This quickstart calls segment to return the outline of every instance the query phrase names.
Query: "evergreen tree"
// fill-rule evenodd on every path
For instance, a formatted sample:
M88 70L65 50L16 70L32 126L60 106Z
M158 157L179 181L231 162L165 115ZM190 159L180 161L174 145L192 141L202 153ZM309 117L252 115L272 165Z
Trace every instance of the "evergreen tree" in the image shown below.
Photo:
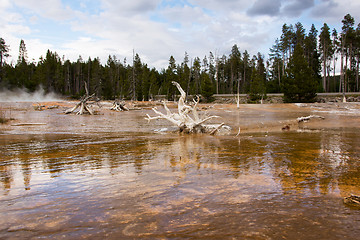
M283 58L283 73L284 75L286 65L291 55L293 47L294 41L294 34L295 36L294 30L292 25L288 26L289 25L285 24L282 27L282 34L280 38L280 44L282 52Z
M213 97L214 91L214 87L213 83L210 78L209 74L206 74L204 71L201 75L202 81L202 92L201 94L204 98L206 102L211 102L215 99Z
M64 87L63 94L68 95L72 94L71 93L71 88L72 90L71 83L71 64L70 60L66 60L64 63L63 67L64 75Z
M142 90L142 100L148 101L149 100L150 84L150 70L146 64L144 64L142 68L142 72L141 76L142 80L142 86L141 84Z
M9 50L9 46L7 45L6 44L5 40L2 38L0 38L0 84L2 83L3 71L2 71L4 60L4 58L9 57L9 53L8 55Z
M21 39L19 47L19 53L17 63L15 67L16 77L16 81L15 86L20 88L25 87L29 87L28 85L30 81L30 76L28 66L28 60L26 46L23 39Z
M28 58L27 51L25 43L23 39L21 39L19 47L19 54L17 64L19 64L23 62L27 63L28 62Z
M232 47L232 49L230 57L230 71L231 71L229 87L230 93L233 94L234 92L234 86L238 86L236 87L237 91L235 92L239 92L240 90L240 68L241 58L241 54L236 44Z
M209 55L209 77L212 83L215 87L216 89L216 83L215 79L216 73L216 67L215 58L212 52L210 52Z
M246 93L249 92L250 86L250 81L247 79L250 79L250 77L247 77L251 75L251 69L249 65L249 62L250 56L246 49L243 54L243 68L242 81L243 83L241 88L243 89L242 93Z
M227 80L226 73L226 68L227 58L224 54L222 57L217 59L217 78L219 93L226 93L227 90L226 85Z
M134 60L133 69L135 85L135 100L141 100L143 99L142 90L142 76L141 78L142 72L142 66L143 66L139 55L137 54L136 53Z
M303 49L301 45L297 44L295 48L294 52L289 62L288 66L286 70L286 75L283 82L284 102L313 102L316 96L317 82L313 72L309 66L304 55Z
M194 81L194 90L193 94L197 95L201 93L201 80L200 76L201 72L201 65L200 60L197 56L194 60L193 66L192 69L192 74Z
M356 65L355 69L356 75L356 81L355 83L356 85L354 89L355 91L359 91L359 79L360 55L360 23L359 23L356 29L355 34L355 49L354 53L356 60Z
M4 62L4 58L8 57L9 56L8 51L9 53L9 48L4 39L2 38L0 38L0 88L4 86L4 72L3 68Z
M253 58L255 64L253 68L251 80L250 95L250 100L252 101L256 101L264 98L266 94L266 85L265 87L266 81L266 73L264 61L264 58L259 52L258 55Z
M304 50L305 52L305 56L309 66L313 72L315 78L318 83L318 85L320 85L321 79L321 68L320 57L318 51L318 42L317 31L313 23L312 26L308 34L305 38L305 42L304 40L305 46Z
M282 57L282 52L281 45L279 39L276 39L274 44L272 48L270 48L270 52L269 56L270 56L269 62L270 70L270 78L267 84L268 88L268 92L277 93L279 93L281 90L282 70L282 68L284 64Z
M302 46L305 50L305 41L306 31L302 24L302 23L299 22L295 24L295 32L293 40L292 38L293 46L298 46L296 45Z
M329 89L327 82L327 72L328 66L330 63L331 58L332 60L332 44L330 36L330 29L326 23L325 22L322 28L321 27L321 32L319 38L319 49L322 57L323 71L323 77L322 86L324 91L328 91Z
M177 81L177 76L176 68L177 70L175 58L172 55L169 60L169 65L166 71L166 85L164 86L167 90L167 98L173 100L174 95L176 94L176 90L172 83L174 81L178 82Z
M349 14L347 14L342 21L343 24L342 29L341 39L342 43L342 58L343 58L345 54L345 65L342 65L342 75L343 79L342 83L343 87L343 92L348 91L349 83L349 82L354 79L348 78L353 75L353 64L352 66L353 60L353 48L355 36L354 24L355 24L354 18Z
M333 66L333 82L334 88L332 89L331 90L335 92L337 90L336 85L336 65L338 57L338 52L340 51L339 47L340 43L339 42L337 30L334 28L332 32L332 46ZM339 85L340 87L340 84Z
M116 59L112 59L114 58L110 55L109 54L107 63L104 69L104 74L102 80L102 97L104 97L106 99L114 99L116 94L115 91L115 83L116 63Z

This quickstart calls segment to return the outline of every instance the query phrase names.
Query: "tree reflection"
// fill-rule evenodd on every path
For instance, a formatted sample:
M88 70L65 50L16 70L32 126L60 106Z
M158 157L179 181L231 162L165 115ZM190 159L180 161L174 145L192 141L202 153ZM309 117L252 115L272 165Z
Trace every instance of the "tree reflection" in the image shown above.
M110 174L114 175L126 168L126 173L143 174L145 167L147 172L152 171L163 172L160 174L171 174L175 185L183 182L189 177L220 174L224 176L231 176L236 179L253 174L258 176L263 175L275 179L285 193L295 191L302 193L320 193L324 194L336 191L357 193L360 182L358 177L360 173L359 162L360 144L357 133L325 132L302 133L292 132L268 134L251 135L244 135L239 137L229 136L182 135L121 137L114 139L97 136L90 138L80 137L62 138L53 138L44 136L11 143L6 146L7 150L11 150L11 155L3 155L3 159L0 165L0 180L5 190L9 191L15 181L16 171L21 173L25 190L32 190L31 179L35 168L40 169L42 174L47 172L51 178L74 172L84 172L94 170L108 169Z
M2 183L5 190L5 194L8 194L11 187L11 185L13 181L13 174L11 165L0 165L0 180Z
M308 192L314 194L318 192L324 194L332 193L340 191L345 195L347 191L344 187L350 183L342 184L342 179L349 179L358 182L358 178L354 174L359 174L359 170L354 161L356 153L348 150L354 139L346 139L340 134L334 135L330 133L322 132L320 133L308 133L292 135L290 134L284 135L276 144L271 147L271 155L274 173L285 192L297 191L301 193ZM351 177L348 175L354 173Z
M26 190L30 190L31 189L30 184L32 172L31 169L31 165L30 161L26 160L21 163L21 168L23 176L24 185L24 189Z

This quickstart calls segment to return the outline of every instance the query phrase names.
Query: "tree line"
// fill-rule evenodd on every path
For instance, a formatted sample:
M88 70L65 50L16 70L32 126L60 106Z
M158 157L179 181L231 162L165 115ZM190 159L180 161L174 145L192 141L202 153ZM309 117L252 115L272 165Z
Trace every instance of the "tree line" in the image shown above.
M325 22L318 35L318 31L313 24L307 33L300 21L294 25L283 24L281 36L275 40L267 59L261 53L251 56L246 50L241 52L235 43L228 55L216 56L211 52L202 59L198 57L192 58L185 52L184 57L181 62L177 63L174 57L170 55L168 67L160 70L150 67L142 61L139 55L134 52L133 57L129 62L126 58L121 60L114 55L109 55L106 64L102 64L99 58L89 58L85 61L81 56L74 62L61 57L55 52L48 50L45 57L41 56L38 61L29 61L24 40L20 40L19 55L16 63L7 63L6 60L9 56L9 48L4 39L0 37L0 88L12 89L17 88L25 88L30 91L34 91L41 86L48 92L52 91L63 95L77 98L85 93L85 85L90 93L95 93L99 97L105 99L121 99L148 100L157 95L166 95L168 99L172 99L177 92L171 81L179 82L188 95L202 95L204 99L210 101L213 94L230 94L243 93L248 94L251 102L266 97L266 93L284 93L284 101L289 102L309 102L314 101L317 92L340 92L359 91L360 37L360 23L355 29L355 21L351 15L347 14L342 21L343 26L340 33L335 29L331 30Z

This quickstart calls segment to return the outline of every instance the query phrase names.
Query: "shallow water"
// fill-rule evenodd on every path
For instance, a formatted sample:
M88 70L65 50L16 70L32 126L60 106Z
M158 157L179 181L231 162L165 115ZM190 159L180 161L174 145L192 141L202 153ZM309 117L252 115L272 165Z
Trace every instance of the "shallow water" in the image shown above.
M229 135L215 136L202 135L190 136L167 132L154 134L154 129L170 125L162 120L150 124L143 119L146 113L152 114L150 109L118 113L108 112L95 116L63 115L61 109L41 111L32 111L29 105L21 104L12 110L16 121L0 130L0 239L78 239L82 238L135 239L358 239L360 232L360 209L343 205L342 198L352 193L360 196L360 133L359 125L360 113L358 105L331 106L327 105L245 105L238 109L232 106L219 106L206 110L210 113L224 116L221 120L232 127L233 131ZM318 114L326 117L324 121L315 120L298 126L294 119L310 114ZM284 123L291 126L289 131L280 130ZM23 123L42 123L37 125L20 125ZM239 126L242 132L237 136Z

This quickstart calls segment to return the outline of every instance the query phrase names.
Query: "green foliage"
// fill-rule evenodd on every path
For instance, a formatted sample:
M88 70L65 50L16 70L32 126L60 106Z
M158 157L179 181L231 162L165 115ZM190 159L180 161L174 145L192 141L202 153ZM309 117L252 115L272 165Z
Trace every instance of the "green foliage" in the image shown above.
M355 19L348 13L342 21L343 25L340 34L334 29L330 37L330 27L325 23L319 35L317 30L313 24L308 32L301 23L282 25L281 34L271 49L268 60L260 54L253 56L236 44L231 47L228 55L216 56L211 52L201 60L197 56L190 57L186 52L183 61L177 64L174 57L170 56L168 66L160 70L150 69L147 64L142 62L140 56L134 52L132 61L128 64L125 58L122 62L114 56L109 56L106 63L102 64L99 58L83 60L81 56L74 62L61 57L55 52L48 50L45 56L41 56L38 62L29 62L27 58L27 52L24 40L20 41L18 61L14 64L6 64L9 48L4 39L0 37L0 88L26 88L32 92L42 86L46 92L53 91L62 95L80 97L85 93L85 85L91 93L96 93L97 97L104 99L122 99L145 100L153 99L157 95L164 95L173 100L178 90L170 83L174 81L179 82L188 95L202 95L206 101L211 101L213 94L227 94L244 93L249 95L251 101L255 102L266 97L266 93L284 92L284 101L291 102L305 102L314 101L316 91L338 91L341 86L347 91L359 91L360 39L360 24L354 29ZM340 77L335 75L330 77L330 71L335 71L336 64L330 65L340 54L344 56L343 73ZM339 79L345 83L340 86Z
M5 85L4 82L3 77L4 79L4 72L3 67L5 59L6 58L10 55L8 54L9 50L9 46L8 46L3 38L0 38L0 87L3 87Z
M309 66L304 56L303 49L299 43L295 48L294 52L290 60L283 83L284 102L314 102L316 97L317 83L314 72L312 70Z
M214 90L214 85L210 78L211 77L207 74L203 73L201 77L202 77L202 92L201 94L203 98L204 98L206 102L210 102L214 101L214 96L213 98Z
M258 56L253 60L257 62L252 72L250 92L250 101L255 102L264 98L266 94L266 72L264 64L263 56L259 53L258 52Z

